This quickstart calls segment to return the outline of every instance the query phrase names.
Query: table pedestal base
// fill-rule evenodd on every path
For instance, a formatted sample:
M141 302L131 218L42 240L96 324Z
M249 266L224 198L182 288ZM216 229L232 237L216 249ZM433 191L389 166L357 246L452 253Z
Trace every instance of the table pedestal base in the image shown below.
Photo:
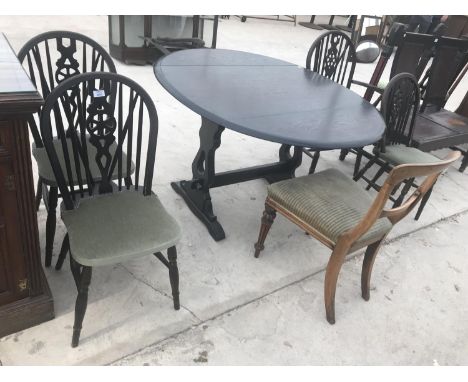
M295 169L300 166L302 159L302 148L294 147L293 155L290 154L291 145L281 145L279 152L279 162L215 174L215 152L221 143L220 137L225 128L203 118L200 130L200 148L192 164L193 179L188 181L172 182L171 186L184 200L190 209L205 225L213 239L217 241L225 239L225 232L214 213L209 190L212 188L263 178L270 183L294 177Z
M175 192L183 198L187 205L195 216L197 216L207 228L210 234L215 241L219 241L225 238L225 233L223 228L218 221L216 216L214 215L211 201L211 197L208 191L206 192L197 189L195 181L190 181L171 182L171 185Z

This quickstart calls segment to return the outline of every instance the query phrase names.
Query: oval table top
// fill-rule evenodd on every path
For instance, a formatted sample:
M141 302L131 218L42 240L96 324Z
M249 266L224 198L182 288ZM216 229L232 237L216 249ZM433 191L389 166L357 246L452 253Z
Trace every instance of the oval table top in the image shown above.
M155 76L165 89L184 105L203 117L226 128L254 137L279 143L322 150L360 147L379 141L385 129L384 120L374 106L352 91L316 73L288 62L256 54L239 51L220 49L192 49L175 52L159 60L154 67Z

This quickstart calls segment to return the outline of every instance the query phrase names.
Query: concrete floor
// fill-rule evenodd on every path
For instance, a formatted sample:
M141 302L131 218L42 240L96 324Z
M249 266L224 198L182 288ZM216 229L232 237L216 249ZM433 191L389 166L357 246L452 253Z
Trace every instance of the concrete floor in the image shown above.
M324 318L322 290L325 275L322 271L224 314L114 363L118 365L191 365L199 364L220 365L466 365L468 361L466 342L468 338L468 309L466 305L468 264L465 257L468 250L468 243L458 240L465 236L468 223L468 213L464 213L387 244L380 253L373 272L373 289L368 303L360 297L360 276L363 256L354 257L343 266L340 276L336 305L337 323L331 327ZM262 261L269 261L267 253Z
M198 129L200 118L169 95L157 82L150 66L129 66L116 62L118 71L143 85L153 98L159 115L160 127L153 189L182 225L183 236L179 249L181 311L172 310L167 270L154 258L142 258L112 267L97 268L94 272L80 346L72 350L70 346L76 290L67 263L60 272L45 269L55 301L56 319L0 339L0 360L3 365L115 364L220 364L229 365L254 364L468 364L466 303L468 294L465 233L468 226L467 172L459 174L457 163L442 176L420 220L416 222L410 216L395 228L375 263L372 299L366 304L360 297L359 288L361 255L354 256L342 267L337 294L337 325L331 326L325 321L322 292L324 272L330 251L283 218L278 218L270 234L263 257L253 259L253 244L256 239L266 191L266 183L258 180L212 190L214 209L227 234L226 240L216 243L170 187L170 181L190 178L192 160L198 148ZM218 47L248 51L267 55L303 65L309 46L320 32L287 23L249 19L245 24L233 18L220 21ZM0 24L16 52L30 38L43 31L62 28L87 34L107 48L107 17L23 17L0 17ZM276 161L278 145L226 130L221 148L217 153L217 172ZM337 151L323 153L317 170L333 167L351 175L354 157L339 163ZM446 105L452 110L458 105L468 86L467 77ZM368 80L373 70L373 64L357 64L356 79ZM45 210L42 205L38 215L42 252L45 242ZM63 224L58 223L53 262L64 234ZM310 162L305 158L297 175L306 174ZM441 158L447 151L433 153Z

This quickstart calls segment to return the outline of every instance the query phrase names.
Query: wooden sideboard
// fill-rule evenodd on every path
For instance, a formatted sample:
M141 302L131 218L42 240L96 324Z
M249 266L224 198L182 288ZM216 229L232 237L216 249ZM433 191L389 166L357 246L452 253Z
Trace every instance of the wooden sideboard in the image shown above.
M34 87L4 35L0 33L0 337L38 324L54 318L53 300L41 264L36 211L34 205L34 191L28 126L27 121L42 105L43 99Z

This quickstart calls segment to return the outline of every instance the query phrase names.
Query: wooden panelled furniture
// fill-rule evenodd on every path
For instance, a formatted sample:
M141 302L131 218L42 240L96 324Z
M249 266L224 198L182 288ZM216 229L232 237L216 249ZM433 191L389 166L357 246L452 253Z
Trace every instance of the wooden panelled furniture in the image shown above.
M468 36L468 15L450 15L447 21L446 20L447 30L444 36L458 38L465 36Z
M431 66L428 71L427 81L422 90L423 101L420 109L423 113L418 114L415 125L412 145L423 151L431 151L448 147L461 151L464 155L459 171L463 173L468 164L468 153L459 146L468 143L468 118L461 113L452 112L444 108L450 94L450 88L457 81L457 77L464 75L464 69L468 64L468 40L440 37L437 43L435 56ZM466 96L457 109L463 109Z
M28 126L27 121L31 114L36 112L42 104L43 100L18 61L5 36L0 33L0 337L54 318L54 310L52 297L41 267L37 220L34 198L34 191Z
M398 64L397 72L401 70L412 73L418 78L421 92L421 106L416 118L411 145L422 151L427 152L450 147L463 153L464 155L459 171L463 173L468 165L468 151L459 146L468 143L468 118L463 113L467 101L466 96L455 113L444 109L445 104L468 70L468 40L443 37L437 37L410 33L406 33L399 43L392 66L391 77L394 73L395 60L399 60L399 57L406 56L404 64ZM364 98L370 102L374 91L382 95L383 91L377 84L383 71L386 60L381 66L377 66L371 80L371 85L358 81L352 81L356 84L368 87ZM398 54L399 50L403 49L408 42L412 46L408 48L414 53ZM342 161L350 150L344 150L340 158ZM380 95L374 105L381 101ZM430 58L434 58L427 69ZM432 48L430 45L433 40Z

